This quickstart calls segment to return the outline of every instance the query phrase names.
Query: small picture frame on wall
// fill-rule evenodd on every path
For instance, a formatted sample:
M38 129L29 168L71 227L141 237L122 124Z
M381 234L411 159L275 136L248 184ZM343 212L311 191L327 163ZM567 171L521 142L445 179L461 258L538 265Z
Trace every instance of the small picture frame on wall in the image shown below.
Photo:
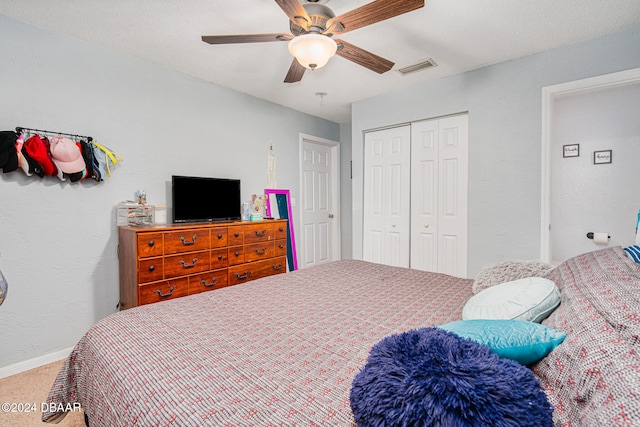
M570 144L568 145L563 145L563 156L564 158L571 157L579 157L579 144Z
M594 164L608 164L612 163L612 150L604 150L600 151L594 151L594 156L593 158Z

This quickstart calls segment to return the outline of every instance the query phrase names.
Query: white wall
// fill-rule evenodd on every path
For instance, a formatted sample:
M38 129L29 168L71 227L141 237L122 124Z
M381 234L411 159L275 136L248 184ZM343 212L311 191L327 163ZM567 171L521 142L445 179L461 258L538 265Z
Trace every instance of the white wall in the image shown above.
M340 125L273 104L77 40L61 36L0 16L0 113L0 130L12 130L16 125L92 136L122 155L125 160L105 182L62 183L54 178L27 177L20 171L0 175L0 268L9 282L8 298L0 308L0 368L71 347L92 324L115 311L118 298L117 236L113 208L120 201L133 198L136 189L146 189L149 204L165 205L170 203L169 187L172 174L241 178L244 199L266 187L267 171L267 147L272 144L278 156L278 185L299 194L299 132L337 141L340 137Z
M491 262L509 258L530 259L540 258L541 190L541 161L542 87L628 69L640 67L640 26L629 30L446 78L414 86L408 89L357 102L352 106L353 214L353 258L362 258L362 200L363 132L369 129L467 111L469 112L469 155L468 268L469 277L473 277L481 267Z
M636 82L583 91L582 92L554 97L551 148L551 259L557 263L584 252L598 249L608 245L595 243L586 237L587 232L606 231L611 237L608 246L627 246L635 243L635 228L640 199L640 83ZM612 163L595 165L593 159L593 152L601 150L612 150ZM563 158L563 145L579 144L579 156Z

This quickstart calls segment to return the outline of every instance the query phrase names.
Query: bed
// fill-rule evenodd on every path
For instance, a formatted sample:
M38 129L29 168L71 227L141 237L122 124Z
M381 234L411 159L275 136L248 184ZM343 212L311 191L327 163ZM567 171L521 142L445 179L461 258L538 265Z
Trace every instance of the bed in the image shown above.
M356 425L348 397L353 379L365 363L371 347L386 336L417 328L440 325L457 320L472 294L473 280L353 260L343 260L214 291L122 311L100 321L81 338L61 369L48 395L51 411L42 414L43 421L55 423L62 419L69 404L80 403L91 427L171 425L182 426ZM554 269L548 277L559 285L563 303L543 323L567 332L567 340L532 368L554 408L553 420L556 425L638 425L640 421L640 362L636 354L640 327L640 270L619 247L577 256Z

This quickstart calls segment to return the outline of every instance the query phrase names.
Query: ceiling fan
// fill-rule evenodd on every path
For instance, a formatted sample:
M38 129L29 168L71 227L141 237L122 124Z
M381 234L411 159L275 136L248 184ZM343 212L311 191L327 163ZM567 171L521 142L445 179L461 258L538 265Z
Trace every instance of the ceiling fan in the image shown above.
M333 39L334 35L341 34L409 12L424 6L424 0L376 0L338 16L328 7L313 0L309 0L304 5L298 0L274 0L290 19L290 33L214 35L202 36L202 41L212 44L250 43L263 42L288 41L290 51L294 57L284 81L286 83L294 83L301 80L307 68L314 69L322 67L332 55L336 54L357 64L381 74L391 69L395 63L390 61L340 39Z

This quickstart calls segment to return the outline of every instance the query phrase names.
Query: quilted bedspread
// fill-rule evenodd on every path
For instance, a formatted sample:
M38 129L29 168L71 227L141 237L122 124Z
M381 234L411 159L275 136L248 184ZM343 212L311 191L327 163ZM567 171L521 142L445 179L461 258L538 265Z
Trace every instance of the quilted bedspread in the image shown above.
M352 380L364 364L371 346L387 335L421 327L438 325L460 319L463 306L471 295L472 280L351 260L345 260L200 294L126 310L104 319L91 328L77 344L58 375L48 397L55 408L79 401L93 426L295 426L349 426L355 424L348 399ZM43 421L57 422L65 413L43 413Z
M542 324L567 332L566 340L544 359L534 366L534 372L540 379L554 408L554 425L566 426L640 426L640 287L640 266L625 256L621 247L614 247L584 254L571 259L556 267L548 277L558 285L561 295L561 305Z

